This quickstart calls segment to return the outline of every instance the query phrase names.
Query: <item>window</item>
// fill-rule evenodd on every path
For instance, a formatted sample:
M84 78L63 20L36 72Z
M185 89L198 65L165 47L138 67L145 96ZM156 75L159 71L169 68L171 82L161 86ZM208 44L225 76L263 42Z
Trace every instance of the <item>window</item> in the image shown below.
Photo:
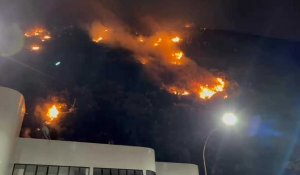
M93 175L102 175L102 169L96 168L94 168L93 173Z
M111 169L111 175L119 175L119 170L117 169Z
M25 165L16 165L14 166L13 175L23 175L25 170Z
M135 175L143 175L143 171L141 170L135 170Z
M134 170L127 170L127 175L135 175Z
M23 175L35 175L36 174L36 170L37 166L35 165L27 165L25 169L25 174Z
M59 170L58 175L69 175L69 167L59 167Z
M79 172L80 174L79 169L78 167L72 167L71 166L69 175L80 175Z
M110 169L102 169L102 175L110 175Z
M141 170L125 169L117 169L101 168L94 168L93 171L93 175L143 175L143 171ZM150 175L154 175L156 174L152 174Z
M47 166L43 166L39 165L37 168L37 172L36 175L47 175L48 166L47 168Z
M15 164L12 175L89 175L89 168L83 167L78 167L60 166L42 165L33 165L19 164Z
M58 171L58 166L49 166L48 169L48 174L46 175L57 175Z
M156 175L156 173L152 171L148 170L146 171L146 175Z
M126 170L120 170L119 175L126 175Z
M80 175L88 175L89 173L89 168L80 168Z

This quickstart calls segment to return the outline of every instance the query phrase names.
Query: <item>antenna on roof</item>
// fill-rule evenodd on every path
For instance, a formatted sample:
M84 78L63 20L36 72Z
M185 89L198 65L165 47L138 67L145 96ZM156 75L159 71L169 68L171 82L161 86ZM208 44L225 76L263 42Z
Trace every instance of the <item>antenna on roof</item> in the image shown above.
M76 102L76 98L75 98L73 103L70 109L69 108L69 112L73 112L77 109L75 108Z

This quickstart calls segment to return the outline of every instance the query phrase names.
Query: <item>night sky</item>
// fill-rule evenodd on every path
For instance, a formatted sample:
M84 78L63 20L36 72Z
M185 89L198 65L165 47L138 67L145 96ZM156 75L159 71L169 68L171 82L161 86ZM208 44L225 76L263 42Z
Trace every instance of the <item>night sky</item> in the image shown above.
M36 106L54 96L59 97L70 106L76 98L76 111L61 118L58 127L50 128L52 139L140 146L155 148L157 161L181 162L198 164L202 172L202 150L205 138L210 131L218 126L220 130L212 137L208 145L207 154L208 169L210 174L239 175L261 175L265 174L284 175L300 174L299 161L300 154L299 143L300 121L299 117L300 101L299 83L300 69L300 44L299 3L288 1L244 1L232 0L224 2L220 0L208 1L184 0L162 1L155 0L123 1L89 1L69 0L62 2L57 0L49 1L2 1L0 3L0 85L18 90L25 96L27 111L20 136L27 137L42 138L41 133L36 129L41 127L41 119L34 115ZM141 21L150 18L161 23L179 23L184 20L194 24L189 40L181 45L185 53L200 66L211 72L222 73L230 83L229 98L225 100L219 97L205 102L191 97L180 97L172 95L161 89L136 60L131 52L125 49L106 46L93 43L85 29L84 24L105 18L107 13L102 12L108 9L132 30L145 31ZM18 39L26 28L41 24L51 32L53 39L43 44L44 49L39 52L31 52L27 50L28 41ZM239 124L233 130L220 125L220 117L225 111L233 111L240 117ZM59 60L61 65L55 65Z

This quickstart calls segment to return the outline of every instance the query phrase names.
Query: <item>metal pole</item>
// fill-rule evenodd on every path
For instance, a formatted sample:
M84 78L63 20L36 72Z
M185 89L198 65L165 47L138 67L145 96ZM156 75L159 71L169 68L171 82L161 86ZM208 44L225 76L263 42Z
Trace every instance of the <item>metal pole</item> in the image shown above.
M204 144L203 151L203 159L204 169L205 175L207 175L206 158L205 160L205 157L206 147L210 137L219 129L217 128L216 128L211 131L210 132L207 136Z

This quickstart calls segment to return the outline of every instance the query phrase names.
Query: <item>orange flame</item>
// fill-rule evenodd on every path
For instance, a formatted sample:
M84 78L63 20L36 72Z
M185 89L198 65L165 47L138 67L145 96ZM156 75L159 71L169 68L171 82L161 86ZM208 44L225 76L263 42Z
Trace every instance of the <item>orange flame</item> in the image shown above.
M48 109L47 116L49 117L50 121L51 121L57 118L60 112L58 110L56 106L57 105L53 105L52 107Z
M24 35L27 38L31 38L33 37L38 38L42 41L48 40L52 38L51 37L50 32L49 32L45 29L41 27L38 27L31 29L25 32Z
M142 43L146 41L145 40L144 37L140 36L138 37L138 41Z
M102 41L108 40L110 39L111 31L110 29L102 25L95 24L95 29L91 31L91 33L92 41L96 43L100 43Z
M177 36L171 39L171 41L175 43L177 43L181 41L181 38Z
M50 35L46 35L42 37L44 38L43 39L47 40L51 39L51 36Z
M221 78L216 78L216 84L211 88L208 87L208 85L204 86L200 86L199 97L202 99L209 99L215 95L215 94L219 92L223 92L225 87L225 83L223 79ZM227 94L226 97L227 98L228 98Z
M139 60L139 62L144 65L146 65L148 63L148 59L144 58L145 57L141 57L137 59Z
M222 92L223 91L225 86L225 82L220 78L216 78L216 79L219 84L215 86L214 90L215 88L215 91L220 92Z
M169 93L180 96L186 96L191 94L187 91L188 90L177 88L179 87L171 86L173 87L169 87L167 90Z
M50 34L45 28L40 27L37 27L30 29L24 33L24 36L29 39L32 38L34 39L34 43L31 43L31 46L29 46L29 49L34 52L40 51L42 48L42 42L45 42L51 39L52 38ZM30 39L29 41L31 41Z
M133 34L129 32L121 25L114 26L110 26L113 30L104 31L108 28L99 22L96 22L91 25L89 29L89 33L93 42L98 41L100 36L102 43L107 44L112 47L121 47L133 52L135 57L147 70L159 83L163 85L163 89L172 94L181 96L190 95L197 96L197 98L206 100L211 98L217 94L220 94L225 91L226 83L222 78L216 77L209 72L199 67L195 61L187 57L181 49L179 44L184 40L180 33L176 33L164 30L160 31L155 31L150 35L145 35ZM165 73L174 79L174 82L170 82L166 83L163 77Z
M98 43L103 40L103 36L102 38L101 36L92 40L96 43Z
M213 95L217 94L216 93L214 90L210 89L207 87L201 86L200 88L199 97L203 99L210 99Z
M183 26L186 28L192 28L193 26L193 24L189 23L187 23Z
M177 58L176 59L180 60L183 56L185 54L181 51L177 51L179 52L175 52L174 54L171 55Z
M31 51L38 51L42 48L38 45L32 45L31 47Z

